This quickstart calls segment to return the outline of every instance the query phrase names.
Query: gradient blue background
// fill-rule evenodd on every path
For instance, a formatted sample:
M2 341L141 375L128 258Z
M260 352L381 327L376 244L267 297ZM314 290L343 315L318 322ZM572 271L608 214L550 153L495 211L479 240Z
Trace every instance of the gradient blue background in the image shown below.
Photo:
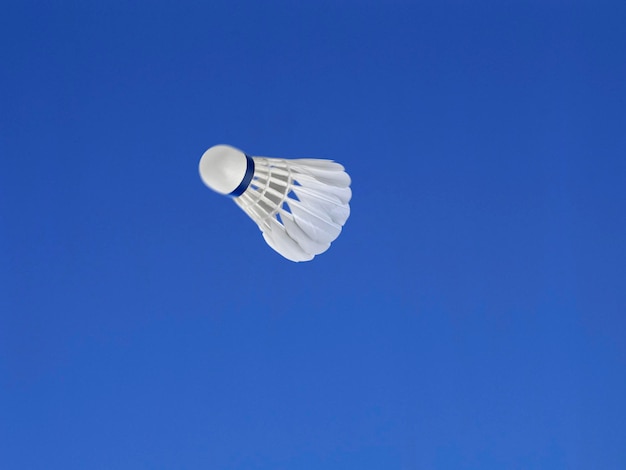
M626 4L622 1L556 2L539 0L511 2L276 2L2 2L0 18L0 469L137 469L624 469L626 462ZM292 264L267 248L256 226L233 203L202 186L196 166L206 147L227 142L255 155L333 158L345 164L353 179L352 217L330 250L310 263Z

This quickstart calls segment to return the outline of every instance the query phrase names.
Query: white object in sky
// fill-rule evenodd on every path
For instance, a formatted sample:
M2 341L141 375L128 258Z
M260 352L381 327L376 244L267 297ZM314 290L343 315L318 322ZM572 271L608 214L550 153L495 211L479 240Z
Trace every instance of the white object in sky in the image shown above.
M352 195L350 187L351 180L341 164L329 160L313 159L296 159L292 160L249 156L240 150L227 145L218 145L208 149L201 158L199 168L201 178L208 187L221 194L230 196L258 225L267 243L276 251L293 262L307 261L326 251L338 236L350 214L349 202Z

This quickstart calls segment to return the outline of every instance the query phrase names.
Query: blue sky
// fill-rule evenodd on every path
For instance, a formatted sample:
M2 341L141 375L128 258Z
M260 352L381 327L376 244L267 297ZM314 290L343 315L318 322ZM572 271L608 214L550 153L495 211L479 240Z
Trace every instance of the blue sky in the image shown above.
M432 469L626 469L626 60L626 5L620 1L526 1L510 2L248 2L4 2L0 8L0 465L4 469ZM352 216L329 251L308 263L289 263L266 246L256 226L232 202L203 187L196 168L203 150L219 142L234 145L253 155L332 158L343 163L353 178Z

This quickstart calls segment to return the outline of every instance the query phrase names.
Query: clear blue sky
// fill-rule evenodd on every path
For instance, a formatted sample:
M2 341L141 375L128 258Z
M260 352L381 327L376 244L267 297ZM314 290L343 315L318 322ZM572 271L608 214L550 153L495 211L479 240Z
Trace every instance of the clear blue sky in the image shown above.
M8 470L264 469L624 469L626 463L626 3L622 1L406 1L249 2L39 1L4 2L0 8L0 468ZM289 263L267 247L256 227L235 204L202 186L196 166L205 149L220 142L234 145L254 155L332 158L344 164L353 178L352 216L329 251L307 264Z

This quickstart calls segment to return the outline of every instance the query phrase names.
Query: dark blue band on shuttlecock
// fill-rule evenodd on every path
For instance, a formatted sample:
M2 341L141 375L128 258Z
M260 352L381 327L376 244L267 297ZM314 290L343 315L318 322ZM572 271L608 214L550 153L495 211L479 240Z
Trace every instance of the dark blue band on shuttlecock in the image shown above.
M247 163L246 171L244 177L241 182L236 189L231 192L228 196L235 198L239 196L244 193L244 192L248 187L253 178L255 167L252 157L245 155Z

